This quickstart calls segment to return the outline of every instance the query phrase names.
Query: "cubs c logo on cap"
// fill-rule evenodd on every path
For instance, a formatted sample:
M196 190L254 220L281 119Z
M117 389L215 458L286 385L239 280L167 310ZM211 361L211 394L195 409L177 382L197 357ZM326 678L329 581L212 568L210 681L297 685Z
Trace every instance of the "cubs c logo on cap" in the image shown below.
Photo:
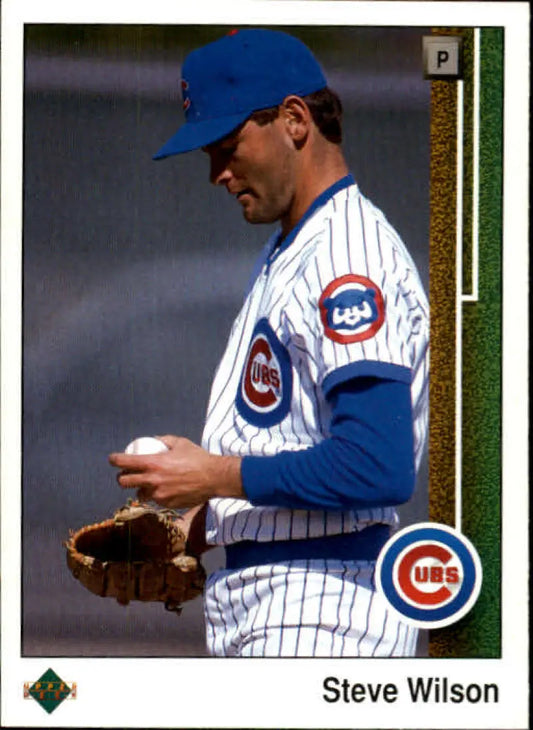
M181 78L180 84L182 92L183 104L183 108L186 112L188 110L191 104L191 100L189 94L189 84L187 80Z
M369 278L353 274L349 274L334 280L326 287L321 296L319 302L320 313L326 336L333 341L343 344L348 344L362 341L373 337L382 326L385 316L385 309L383 297L379 288Z
M292 389L292 372L290 358L286 349L279 340L265 317L257 323L252 335L239 385L236 401L237 410L249 423L262 427L268 427L280 422L289 413Z
M421 628L436 628L449 625L459 620L472 608L480 592L482 580L482 568L477 552L468 539L459 532L445 525L432 523L422 523L405 528L392 537L384 546L377 560L375 577L378 590L382 593L392 608L403 617L406 622Z

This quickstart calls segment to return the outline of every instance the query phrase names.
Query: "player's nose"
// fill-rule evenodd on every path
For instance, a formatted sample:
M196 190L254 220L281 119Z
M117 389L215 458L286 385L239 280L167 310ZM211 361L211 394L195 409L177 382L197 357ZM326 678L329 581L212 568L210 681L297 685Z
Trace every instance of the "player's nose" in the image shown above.
M219 166L215 166L212 161L210 171L210 182L215 185L226 185L231 179L231 171L226 167Z
M209 156L209 162L210 166L209 173L209 179L211 184L215 185L226 184L232 176L226 164L224 165L220 157L211 150L205 149Z

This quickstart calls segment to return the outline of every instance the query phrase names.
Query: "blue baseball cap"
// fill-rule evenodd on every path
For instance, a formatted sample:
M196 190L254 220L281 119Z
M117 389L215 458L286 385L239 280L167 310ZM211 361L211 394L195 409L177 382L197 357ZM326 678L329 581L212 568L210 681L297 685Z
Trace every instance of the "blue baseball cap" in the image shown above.
M188 54L183 63L181 84L185 122L152 158L157 160L203 147L223 138L245 121L253 112L278 105L290 94L303 96L327 87L327 81L317 61L304 43L285 32L263 29L245 29L235 31Z

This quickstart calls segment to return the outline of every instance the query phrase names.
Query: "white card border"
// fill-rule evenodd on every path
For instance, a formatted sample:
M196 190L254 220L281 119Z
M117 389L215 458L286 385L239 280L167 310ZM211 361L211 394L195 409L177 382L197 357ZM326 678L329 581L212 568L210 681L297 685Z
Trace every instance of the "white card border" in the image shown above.
M529 12L528 3L442 2L341 2L256 0L228 4L197 1L184 7L174 2L123 3L107 0L79 3L4 0L2 7L2 427L2 722L9 726L46 727L166 727L176 724L191 727L399 727L436 728L436 711L441 728L518 728L527 726L527 653L528 481L528 358L528 176ZM501 660L356 660L355 665L344 660L227 660L222 667L217 659L124 659L20 658L21 378L21 290L22 170L22 120L23 22L116 23L206 23L214 23L409 26L477 26L505 27L503 353L503 492L502 555L504 576L515 576L517 564L523 569L510 588L503 587ZM501 692L499 705L416 705L401 701L375 705L327 704L322 698L322 678L332 675L356 681L395 682L400 675L452 676L454 681L498 682ZM78 698L47 716L37 703L22 700L23 682L39 677L50 665L61 676L78 684Z

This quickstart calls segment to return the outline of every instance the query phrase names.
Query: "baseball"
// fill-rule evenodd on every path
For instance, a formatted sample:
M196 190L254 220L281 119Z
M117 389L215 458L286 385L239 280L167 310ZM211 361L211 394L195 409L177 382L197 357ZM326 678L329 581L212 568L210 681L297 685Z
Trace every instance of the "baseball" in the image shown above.
M159 439L152 437L139 437L128 444L125 449L126 454L142 455L147 454L153 454L168 451L168 447Z

